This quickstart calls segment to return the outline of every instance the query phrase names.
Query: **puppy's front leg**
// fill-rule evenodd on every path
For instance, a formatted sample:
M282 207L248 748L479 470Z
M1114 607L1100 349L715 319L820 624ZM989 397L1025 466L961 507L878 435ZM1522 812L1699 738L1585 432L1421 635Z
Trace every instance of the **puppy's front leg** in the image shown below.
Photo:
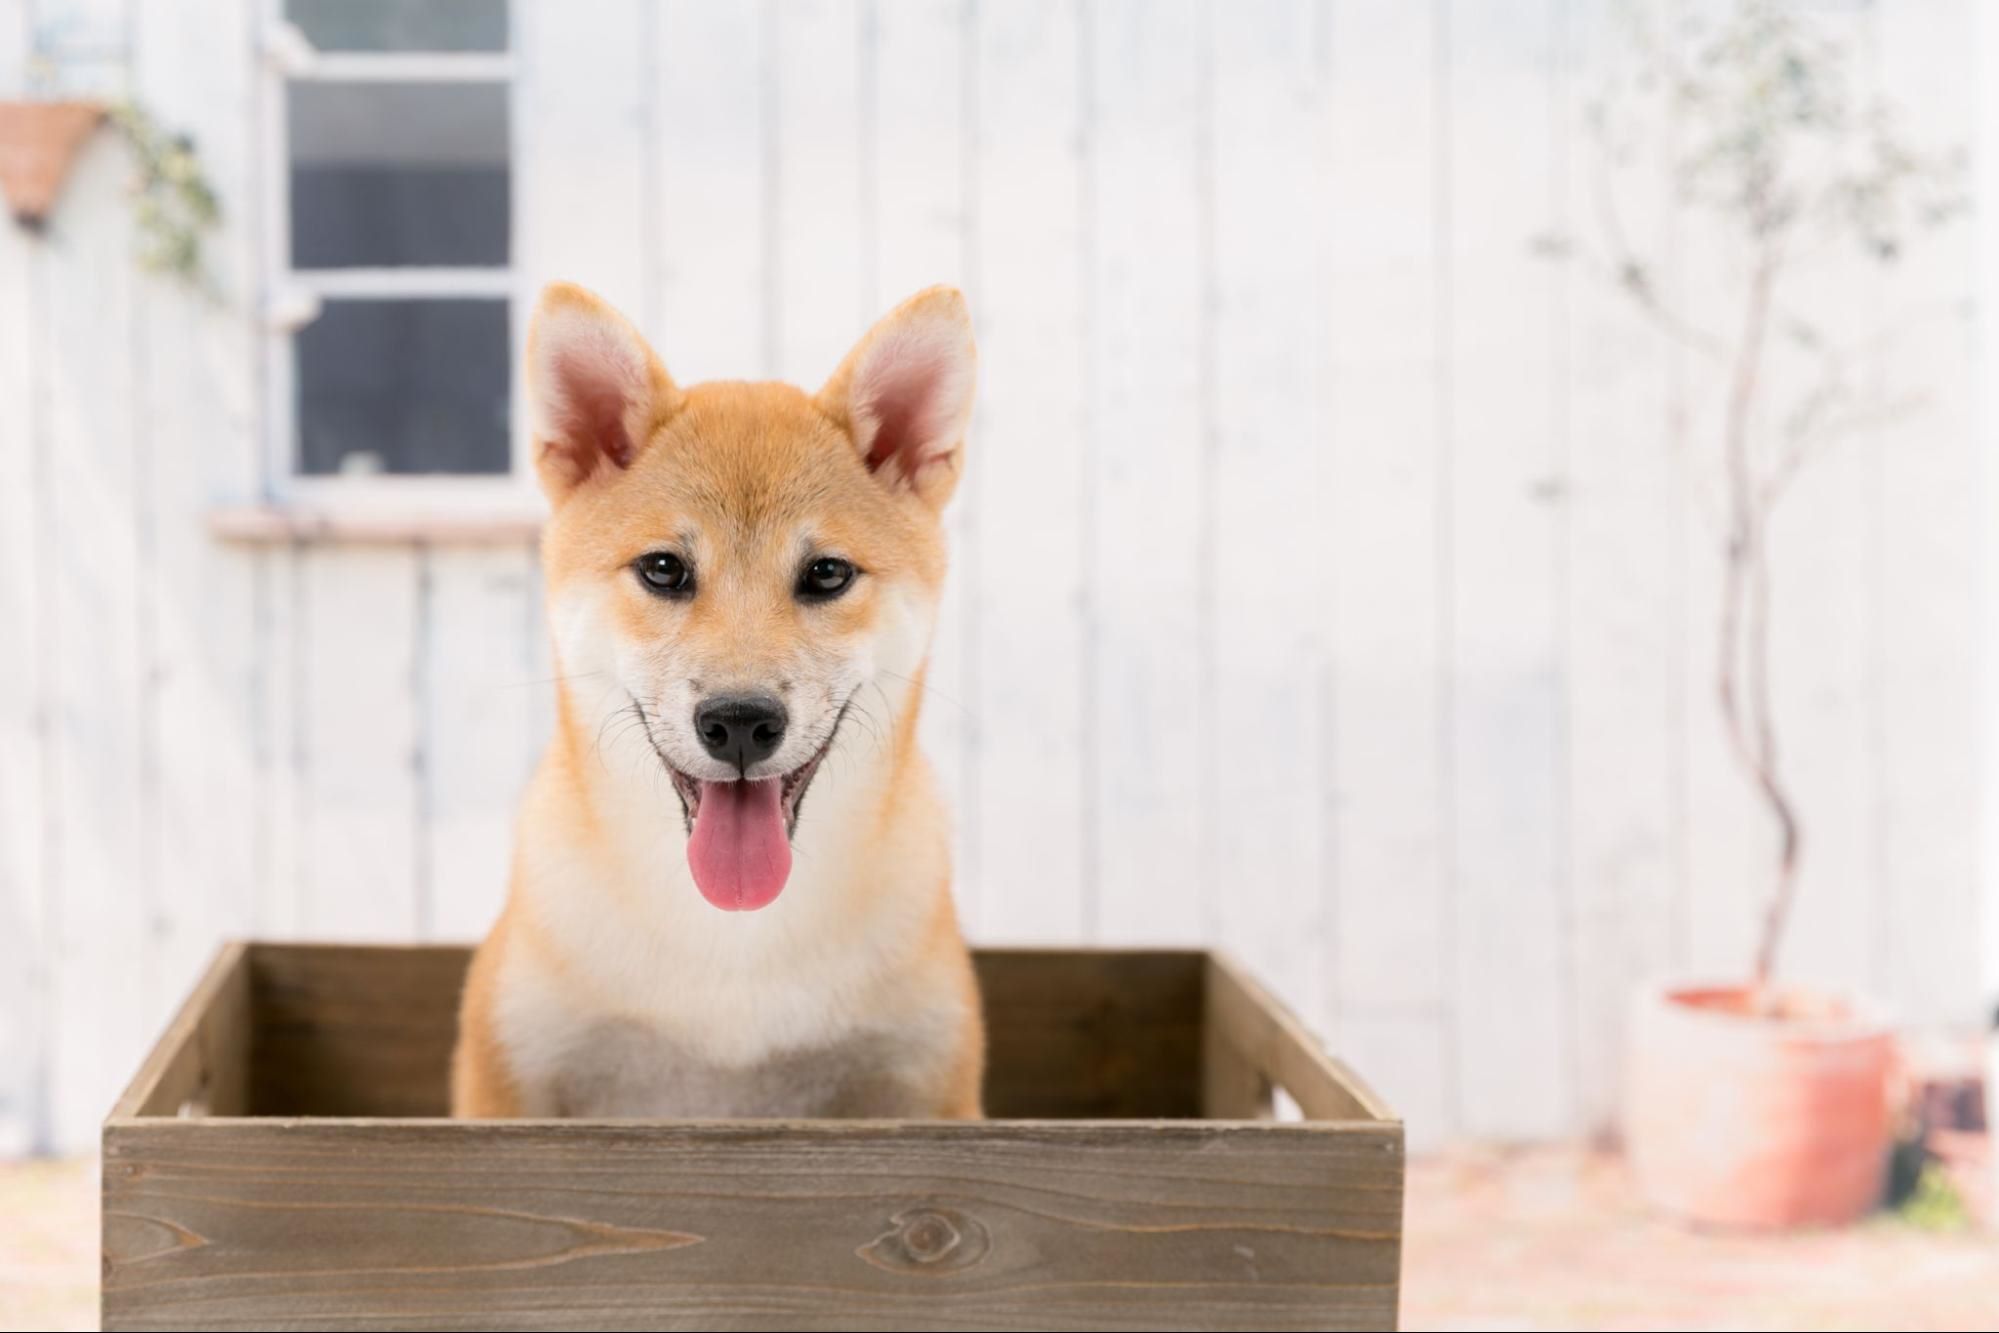
M504 931L498 928L474 952L460 1006L458 1041L453 1054L451 1074L451 1115L456 1118L516 1118L525 1114L517 1082L508 1067L493 1021L499 955L504 945Z

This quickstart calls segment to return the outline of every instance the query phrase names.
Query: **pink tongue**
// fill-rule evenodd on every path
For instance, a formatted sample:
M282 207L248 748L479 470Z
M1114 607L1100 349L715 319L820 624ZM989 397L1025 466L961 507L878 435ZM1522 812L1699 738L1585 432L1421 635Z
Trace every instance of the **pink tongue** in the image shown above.
M774 901L785 885L791 865L791 850L781 811L781 778L756 781L702 782L699 805L687 851L689 865L701 894L713 905L726 911L754 911Z

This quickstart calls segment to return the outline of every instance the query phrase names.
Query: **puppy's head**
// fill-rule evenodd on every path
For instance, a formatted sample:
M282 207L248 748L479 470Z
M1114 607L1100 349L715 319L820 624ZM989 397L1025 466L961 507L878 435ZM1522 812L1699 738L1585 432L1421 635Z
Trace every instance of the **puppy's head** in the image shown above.
M752 910L774 901L790 874L790 839L811 785L853 710L905 697L921 669L945 566L939 516L959 477L975 377L975 349L962 296L934 287L908 300L871 329L815 395L781 383L720 382L680 388L629 322L582 288L555 284L542 295L529 335L528 380L538 472L554 509L543 546L560 667L607 716L575 718L577 725L602 729L624 713L671 776L688 829L688 862L703 896L721 909Z

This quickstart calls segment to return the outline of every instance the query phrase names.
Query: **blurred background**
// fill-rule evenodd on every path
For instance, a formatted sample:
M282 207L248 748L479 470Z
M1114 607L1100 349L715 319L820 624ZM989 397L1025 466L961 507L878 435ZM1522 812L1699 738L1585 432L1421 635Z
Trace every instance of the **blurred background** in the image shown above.
M1999 604L1979 572L1988 478L1980 440L1980 183L1999 33L1976 0L1841 0L1741 7L1723 0L1020 0L182 0L0 0L0 181L21 221L0 231L0 1154L74 1159L219 939L472 940L500 906L515 799L547 733L551 692L516 361L532 296L552 278L589 284L641 325L676 376L822 379L873 317L924 284L962 285L978 323L983 375L924 727L957 814L958 900L975 942L1212 943L1239 955L1406 1116L1412 1150L1410 1318L1520 1316L1509 1279L1576 1265L1578 1236L1625 1227L1595 1277L1640 1284L1661 1252L1727 1266L1738 1252L1652 1231L1610 1156L1634 983L1748 976L1784 827L1716 707L1730 669L1774 745L1801 848L1780 977L1886 1006L1914 1080L1976 1141L1979 1044L1999 992L1998 911L1981 920L1982 739L1995 708L1977 651ZM1767 1284L1861 1260L1941 1292L1932 1323L1999 1309L1990 1242L1954 1236L1982 1188L1974 1145L1939 1233L1905 1225L1754 1259ZM15 1167L20 1215L88 1216L87 1165ZM1496 1259L1484 1218L1545 1213L1544 1261ZM1827 187L1796 208L1755 193L1795 152ZM1759 1319L1747 1277L1689 1309Z

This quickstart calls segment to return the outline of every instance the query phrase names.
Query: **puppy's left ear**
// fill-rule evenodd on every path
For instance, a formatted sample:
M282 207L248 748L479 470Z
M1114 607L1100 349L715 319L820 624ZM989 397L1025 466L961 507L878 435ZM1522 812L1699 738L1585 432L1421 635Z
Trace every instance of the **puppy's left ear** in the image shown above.
M909 298L870 329L816 396L815 402L846 429L871 472L891 489L912 491L933 510L941 509L954 490L962 470L965 432L971 415L976 379L976 351L969 315L960 291L937 285Z

